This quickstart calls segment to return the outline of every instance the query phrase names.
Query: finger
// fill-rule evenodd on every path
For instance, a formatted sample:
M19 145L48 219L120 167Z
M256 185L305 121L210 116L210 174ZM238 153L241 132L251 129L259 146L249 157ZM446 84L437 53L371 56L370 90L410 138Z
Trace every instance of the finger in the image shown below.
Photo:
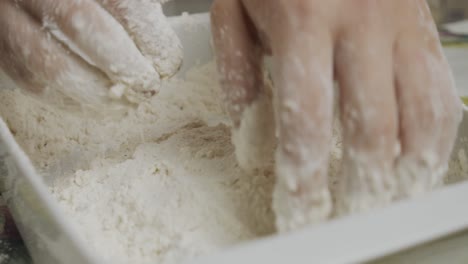
M275 136L273 108L271 104L271 99L267 93L262 72L262 52L255 39L254 33L240 1L236 0L216 1L211 9L214 45L217 55L217 62L226 106L234 125L232 138L236 149L236 156L241 167L246 170L264 168L272 159Z
M457 133L458 126L461 120L461 104L457 97L454 82L448 65L441 51L437 37L429 37L421 43L422 38L412 33L406 33L398 42L395 55L396 61L395 67L397 86L398 101L400 112L400 139L402 147L402 154L398 161L399 191L399 198L417 195L429 191L438 186L442 185L447 166Z
M107 105L107 88L109 84L107 78L77 57L73 55L56 41L22 10L9 1L0 1L0 33L2 37L0 41L0 67L19 85L49 101L68 108L77 107L78 105L70 105L69 98L73 99L74 104L79 103L87 108L104 109L103 105Z
M360 30L349 29L338 41L336 60L337 73L340 90L340 110L343 129L343 141L344 145L342 177L337 200L337 214L342 214L364 210L388 204L393 199L394 189L393 165L398 154L398 137L397 106L393 78L393 72L392 45L390 41L378 34L371 28Z
M176 34L169 24L162 10L161 4L156 1L141 0L137 1L119 0L97 0L126 30L136 44L143 55L152 62L153 65L157 70L161 77L166 77L174 75L180 67L182 60L182 46Z
M33 15L47 28L54 32L59 31L84 54L116 84L114 91L119 93L123 92L128 99L133 102L138 102L144 98L156 94L159 82L159 76L148 61L142 55L124 29L114 18L95 2L91 0L72 1L36 0L20 0L16 2Z
M247 17L243 10L241 3L237 0L229 0L225 1L216 1L213 5L211 11L211 16L214 46L216 52L218 69L220 74L221 83L228 111L237 128L240 124L241 115L245 108L253 102L257 97L263 86L263 79L261 65L262 54L254 39L253 33L247 23Z
M279 144L276 156L276 165L277 181L274 194L273 204L277 219L277 226L280 231L288 231L325 220L331 211L331 200L327 181L328 156L330 151L333 119L332 42L331 36L324 30L307 26L301 34L293 27L285 33L272 37L272 47L277 69L275 73L275 83L278 94L277 116L279 136Z

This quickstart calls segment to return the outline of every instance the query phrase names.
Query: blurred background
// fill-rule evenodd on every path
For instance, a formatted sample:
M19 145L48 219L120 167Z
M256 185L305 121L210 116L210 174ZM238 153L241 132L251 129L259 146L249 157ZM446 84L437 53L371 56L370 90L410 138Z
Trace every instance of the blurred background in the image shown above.
M454 22L468 18L468 0L428 0L432 10L435 18L438 24L442 24L450 22ZM214 0L172 0L165 4L164 7L165 14L170 15L168 16L178 15L184 10L190 11L192 13L206 12L213 1Z
M463 19L468 18L467 14L468 14L468 0L428 0L432 10L437 23L440 25L446 23L458 21Z
M164 13L168 16L172 16L179 15L183 12L185 11L191 13L196 13L207 12L213 1L214 0L172 0L164 4L163 9L164 7Z
M441 32L443 42L447 45L460 45L468 43L468 0L427 0L430 6L437 24ZM164 11L166 15L171 16L179 15L183 12L196 13L206 12L209 8L213 0L173 0L164 4Z

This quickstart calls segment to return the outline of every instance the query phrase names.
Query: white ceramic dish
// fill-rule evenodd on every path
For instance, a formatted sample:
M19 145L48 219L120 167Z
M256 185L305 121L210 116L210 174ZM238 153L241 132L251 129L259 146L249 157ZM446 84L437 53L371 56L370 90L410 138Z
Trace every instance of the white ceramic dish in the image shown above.
M235 247L215 255L201 258L193 263L236 263L354 263L363 262L382 257L468 228L468 211L465 206L468 199L468 182L455 185L449 186L423 197L414 200L401 202L392 206L365 214L352 216L307 229L290 235L270 237ZM6 191L4 195L34 260L38 263L96 264L104 262L94 254L71 228L68 221L49 192L46 183L37 173L26 155L15 141L4 121L0 119L0 178ZM183 23L191 17L172 17L172 24L178 33L184 45L185 58L181 73L197 63L209 61L213 55L211 51L208 15L197 15L201 19L193 19L193 23ZM468 114L465 113L463 124L460 130L460 135L468 136ZM461 140L457 146L462 147Z

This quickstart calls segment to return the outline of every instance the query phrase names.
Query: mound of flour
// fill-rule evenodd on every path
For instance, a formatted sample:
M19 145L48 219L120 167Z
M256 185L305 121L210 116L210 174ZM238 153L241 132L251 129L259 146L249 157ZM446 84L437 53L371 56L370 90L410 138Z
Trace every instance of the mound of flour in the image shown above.
M174 78L163 83L161 93L149 101L130 111L121 119L91 119L59 111L15 90L0 90L0 114L8 124L16 138L50 186L50 190L88 246L109 263L175 263L213 252L237 243L274 233L274 217L271 207L271 195L275 178L271 171L257 171L248 175L240 169L236 161L227 117L219 103L219 90L214 62L196 68L189 72L184 80ZM341 147L338 128L336 127L330 163L330 183L332 190L336 185L340 167ZM458 177L465 168L454 161L452 174ZM467 158L460 154L460 160Z
M185 80L171 79L163 84L160 94L118 120L114 118L94 120L59 111L15 90L0 90L0 113L21 145L50 186L51 191L89 247L110 263L173 263L218 250L227 246L274 232L274 217L270 206L274 176L268 171L245 174L236 163L227 117L219 103L219 89L214 63L210 63L187 73Z

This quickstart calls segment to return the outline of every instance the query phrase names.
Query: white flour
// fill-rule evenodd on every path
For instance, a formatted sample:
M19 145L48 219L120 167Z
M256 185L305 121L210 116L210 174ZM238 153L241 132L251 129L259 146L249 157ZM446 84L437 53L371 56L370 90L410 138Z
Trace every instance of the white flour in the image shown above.
M274 176L269 169L263 172L255 171L249 175L241 171L237 165L226 115L219 104L219 90L214 64L210 63L189 72L185 81L174 79L163 83L161 93L131 112L121 120L91 120L58 111L15 90L4 90L0 92L0 114L5 120L21 145L51 185L52 192L88 246L110 263L177 263L183 260L210 253L225 247L274 232L274 218L271 208L271 194L273 190ZM333 194L338 181L341 153L341 145L338 126L335 132L330 165L330 184ZM450 180L455 181L468 170L461 165L467 156L461 153L458 160L451 163ZM55 178L51 175L64 175Z
M6 121L20 144L49 183L53 194L85 241L89 249L93 249L109 263L173 263L210 253L234 244L274 232L274 218L271 208L271 194L273 190L274 176L270 169L261 172L257 170L250 174L243 173L237 165L226 115L219 103L219 90L214 63L209 63L188 73L185 81L174 79L163 83L160 94L130 112L120 120L93 120L57 110L15 90L0 90L0 114ZM341 144L336 126L330 163L330 185L334 195L340 168ZM467 156L462 151L450 165L449 180L456 181L468 170L461 165Z
M55 180L51 190L89 246L112 263L168 263L210 252L241 241L272 233L274 229L274 217L270 208L273 177L271 172L245 174L238 167L230 140L230 128L224 124L227 118L219 104L219 91L214 64L210 63L188 74L187 81L171 80L164 83L160 94L131 112L121 121L105 120L94 121L59 112L16 91L4 89L0 96L0 113L9 125L18 140L43 175L66 175Z

